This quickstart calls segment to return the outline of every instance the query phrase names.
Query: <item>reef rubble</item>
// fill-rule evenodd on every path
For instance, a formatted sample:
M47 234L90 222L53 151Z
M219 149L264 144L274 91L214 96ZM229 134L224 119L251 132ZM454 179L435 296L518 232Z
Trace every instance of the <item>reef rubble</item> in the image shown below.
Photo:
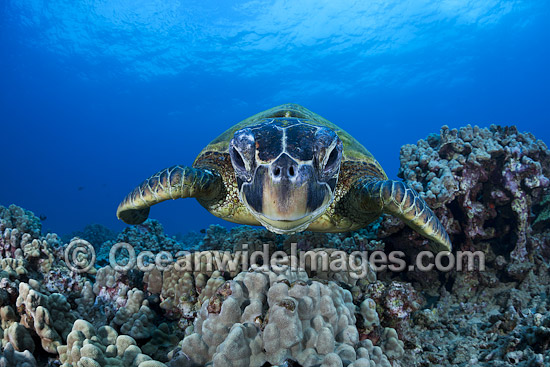
M477 254L473 262L467 257L443 270L423 271L415 262L430 243L390 215L360 231L336 234L304 232L289 236L278 235L261 228L242 226L230 229L214 225L202 232L176 238L165 235L161 223L152 219L116 234L96 224L66 237L41 232L41 221L31 212L15 205L0 208L0 367L116 367L271 366L371 367L376 366L550 366L550 152L543 142L512 127L465 127L453 130L444 125L440 132L401 149L400 177L418 191L442 221L455 246L447 261L466 251ZM327 271L315 270L316 260L302 263L299 269L266 265L266 259L253 263L236 262L230 270L223 258L248 251L290 252L294 249L326 254L385 251L402 251L406 266L398 271L366 265L344 272L336 266ZM122 250L113 255L110 251L121 242ZM123 249L131 245L134 257ZM140 258L139 268L131 259Z

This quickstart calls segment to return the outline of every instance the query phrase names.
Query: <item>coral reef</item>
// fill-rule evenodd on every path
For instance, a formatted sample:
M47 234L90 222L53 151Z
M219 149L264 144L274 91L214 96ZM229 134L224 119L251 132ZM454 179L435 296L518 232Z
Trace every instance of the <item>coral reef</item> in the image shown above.
M20 352L14 349L14 348L9 342L4 348L3 352L0 353L0 367L37 367L37 363L34 357L31 352L27 350L23 352Z
M439 133L402 148L400 175L430 204L452 237L454 258L458 259L461 251L477 251L478 257L464 257L447 270L424 271L415 261L428 242L394 218L386 217L359 231L337 234L304 232L288 236L274 234L264 229L241 226L229 229L214 225L203 231L175 238L164 235L162 225L153 219L115 234L96 224L62 238L52 233L42 234L40 221L33 213L13 205L0 208L0 367L60 366L65 367L311 366L371 367L376 366L550 366L550 153L543 142L512 127L465 127L454 130L444 126ZM334 255L359 251L368 252L402 250L405 267L399 271L379 270L356 259L354 271L342 271L342 259ZM98 252L96 265L84 272L65 262L89 259L78 252L74 258L66 256L73 243L86 244ZM308 255L298 269L289 267L289 261L275 265L268 261L273 252L307 251ZM109 261L110 250L121 241L131 246L142 267L130 262L131 254L121 250L115 254L116 264ZM242 261L246 252L261 251L254 261ZM326 261L327 269L318 270Z
M204 302L195 321L194 332L183 339L180 353L188 357L186 365L204 365L212 360L213 366L261 366L267 363L279 365L290 360L305 366L322 365L332 366L345 364L354 366L374 362L378 365L390 364L386 354L379 353L371 359L367 351L357 351L360 347L355 315L356 307L353 303L351 293L332 282L325 284L308 278L305 272L290 272L279 274L269 271L253 271L239 273L234 279L223 284L208 302ZM394 333L390 342L385 343L383 350L398 359L404 351L401 344Z
M96 331L90 323L84 320L76 320L67 339L67 345L59 346L58 350L63 367L80 366L107 367L167 367L162 363L154 360L150 357L142 353L135 340L128 336L124 335L119 335L116 330L108 326L103 326Z
M95 249L100 249L103 244L108 241L114 241L117 237L117 233L106 227L100 224L90 224L86 225L82 231L75 231L62 237L62 241L66 242L70 242L71 238L77 237L85 240L89 242L93 245Z
M0 230L3 231L7 228L17 229L19 233L28 233L33 238L38 238L41 233L41 220L31 212L13 204L7 207L0 206Z
M130 244L138 255L141 251L151 251L157 253L161 251L166 251L175 256L179 251L183 250L181 244L174 239L169 237L164 234L162 225L156 220L150 219L139 225L128 227L116 236L116 239L110 239L102 243L98 254L98 264L107 263L109 259L109 253L113 245L121 242ZM120 258L124 258L126 254L118 254Z
M155 315L149 307L148 301L144 299L144 292L135 288L128 292L126 304L117 311L113 320L112 323L117 326L123 334L128 335L138 340L141 339L146 339L150 337L155 328L154 322Z
M19 285L19 295L16 301L16 306L21 318L21 324L38 335L42 343L42 347L46 352L55 353L57 348L66 337L69 332L72 325L77 316L71 311L71 307L64 295L57 293L48 294L39 292L40 286L33 278L27 283L21 282Z
M550 185L550 153L544 143L527 133L519 133L515 127L501 127L493 125L488 129L468 126L456 130L444 126L439 135L432 134L425 140L420 140L417 145L405 145L401 150L401 165L399 176L405 179L426 201L436 212L450 234L462 244L462 249L471 249L474 243L482 241L495 241L501 239L513 244L514 248L510 255L515 262L525 261L530 244L529 237L531 230L530 224L533 205L541 200L545 191Z

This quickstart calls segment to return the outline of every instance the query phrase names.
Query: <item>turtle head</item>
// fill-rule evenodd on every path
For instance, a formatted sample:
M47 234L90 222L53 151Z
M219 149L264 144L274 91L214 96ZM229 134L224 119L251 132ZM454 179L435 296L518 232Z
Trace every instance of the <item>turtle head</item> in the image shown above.
M294 233L305 230L309 224L323 214L334 198L334 193L338 178L342 156L342 142L334 131L326 127L313 126L295 118L275 118L258 125L236 131L229 145L229 150L238 185L240 200L261 224L271 231L282 234Z

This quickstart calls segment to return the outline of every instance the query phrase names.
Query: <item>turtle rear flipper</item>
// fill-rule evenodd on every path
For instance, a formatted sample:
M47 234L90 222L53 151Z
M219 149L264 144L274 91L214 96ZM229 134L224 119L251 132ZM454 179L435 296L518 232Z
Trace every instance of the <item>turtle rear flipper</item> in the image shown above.
M208 199L215 196L219 192L222 185L221 177L217 174L209 170L177 165L162 170L153 175L137 187L129 194L125 198L119 205L117 211L117 217L128 224L139 224L143 222L147 219L151 206L169 199L187 198L191 197Z
M383 180L378 181L374 180L365 183L360 190L361 196L359 203L362 208L371 208L374 206L383 212L395 216L399 218L410 227L425 237L435 242L438 246L437 251L451 251L452 245L446 230L430 208L417 192L401 181Z

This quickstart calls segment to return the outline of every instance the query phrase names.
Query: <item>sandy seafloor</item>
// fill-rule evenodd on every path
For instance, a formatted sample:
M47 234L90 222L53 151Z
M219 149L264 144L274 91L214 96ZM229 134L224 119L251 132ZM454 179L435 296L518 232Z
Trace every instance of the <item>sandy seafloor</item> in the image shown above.
M288 250L294 242L300 250L355 251L403 251L409 266L420 251L430 248L426 240L389 215L360 231L340 234L301 233L290 236L275 235L264 229L244 226L228 230L219 226L177 237L167 237L160 222L152 220L116 233L98 224L64 236L41 232L41 221L31 212L17 206L0 207L0 338L2 342L1 366L136 366L271 366L550 366L550 278L550 153L545 144L528 133L520 133L513 127L492 126L489 130L468 126L455 130L444 127L417 144L402 147L400 176L421 194L445 226L453 243L453 256L460 251L477 251L484 256L484 270L478 261L471 271L415 270L370 272L359 280L342 271L314 272L309 264L303 271L248 270L224 271L198 266L191 271L149 267L148 271L113 269L109 264L109 252L117 242L129 243L137 253L166 251L173 256L183 250L221 254L221 250L235 254L246 243L251 251L267 243L270 251ZM92 252L96 253L94 265L83 273ZM125 263L120 253L116 260Z

